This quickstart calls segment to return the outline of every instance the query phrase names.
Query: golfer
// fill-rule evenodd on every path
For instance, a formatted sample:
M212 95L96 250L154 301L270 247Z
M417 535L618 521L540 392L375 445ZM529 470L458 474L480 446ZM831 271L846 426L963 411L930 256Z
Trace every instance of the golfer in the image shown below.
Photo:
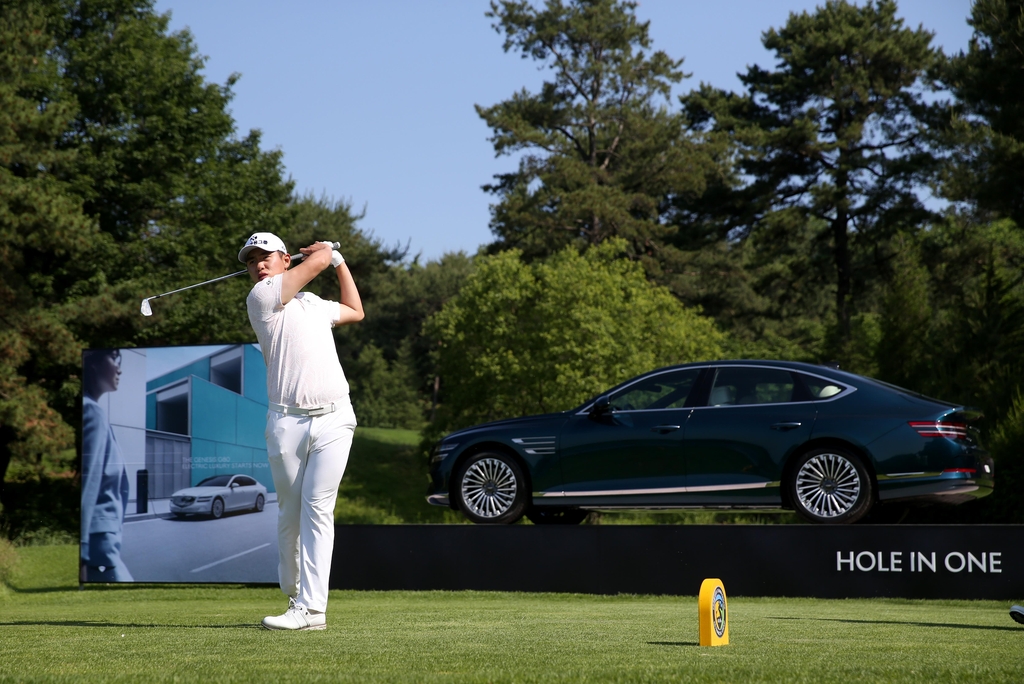
M279 584L290 601L285 614L263 618L262 626L277 630L324 630L334 538L334 510L338 488L347 464L356 421L349 397L349 387L339 361L331 331L332 326L359 322L364 314L358 290L341 254L324 241L299 250L306 257L293 268L283 240L271 233L253 233L238 254L255 284L247 297L248 315L266 360L269 405L266 435L269 463L278 499ZM301 289L330 264L335 269L340 289L340 302L326 301Z

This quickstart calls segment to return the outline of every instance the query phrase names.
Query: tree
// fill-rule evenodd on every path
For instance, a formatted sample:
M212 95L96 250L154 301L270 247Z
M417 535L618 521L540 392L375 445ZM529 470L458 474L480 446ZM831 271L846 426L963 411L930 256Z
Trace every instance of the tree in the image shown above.
M968 23L975 29L966 54L962 52L952 57L941 72L943 81L958 99L950 110L953 116L945 140L953 150L952 164L948 167L943 188L949 198L974 204L982 210L1013 219L1020 226L1024 226L1024 3L1020 0L975 0Z
M928 377L934 357L932 344L922 344L923 339L932 342L933 316L930 272L922 265L917 240L900 234L894 241L897 245L891 264L891 272L881 306L881 327L882 337L877 351L879 376L897 385L910 388L922 388L930 384Z
M72 430L49 404L52 393L75 393L78 387L51 377L50 382L38 382L53 370L77 363L81 346L69 325L60 301L60 284L78 276L77 260L87 258L106 241L82 210L82 204L60 176L74 161L74 154L54 148L75 113L74 102L63 92L56 63L48 56L54 42L46 31L46 16L31 2L9 2L0 7L0 253L5 267L0 275L0 479L1 484L12 460L21 465L19 477L38 477L44 468L44 459L74 445ZM0 498L7 503L6 489L0 485ZM57 470L68 465L56 463Z
M30 480L73 473L75 460L60 449L73 445L74 428L80 423L79 365L82 348L152 344L250 340L252 335L239 304L245 295L225 296L242 282L162 301L152 320L137 314L141 297L238 270L237 247L255 227L280 231L291 212L291 184L283 180L280 153L260 151L258 131L238 139L227 108L231 87L204 83L201 61L188 33L168 34L166 16L156 15L149 0L18 0L0 5L0 244L6 268L0 279L3 330L0 334L0 467L6 502L12 477Z
M536 94L523 90L504 102L476 110L493 131L492 141L497 156L523 152L516 171L496 176L496 182L483 188L499 199L492 209L491 229L498 239L491 251L518 248L526 259L546 256L569 244L582 248L618 236L626 241L628 257L642 260L652 276L669 269L674 250L667 240L674 228L660 220L664 201L669 196L700 196L709 182L721 182L722 170L706 147L688 135L685 119L665 107L672 85L682 80L681 60L673 60L662 51L651 51L647 23L637 22L634 12L637 3L614 0L547 0L542 10L524 0L505 0L490 3L495 30L505 35L504 50L516 51L549 67L554 74Z
M366 302L367 318L358 326L350 326L357 333L358 347L350 365L354 382L353 397L366 389L397 383L401 388L385 391L395 399L388 410L406 417L400 423L402 427L420 427L425 419L431 419L437 399L438 376L432 360L432 343L423 334L423 324L448 301L457 295L473 268L473 260L462 252L443 254L440 259L421 264L418 258L409 263L396 264L369 277ZM375 399L369 399L376 405L382 405Z
M570 245L543 262L524 263L518 250L480 258L459 294L426 323L425 335L437 341L436 359L441 381L441 403L434 429L444 431L487 420L569 409L620 381L655 367L720 356L723 338L712 322L695 310L684 307L667 289L648 283L640 265L622 258L627 243L617 238L581 255Z
M76 154L66 179L84 201L84 210L117 247L95 257L89 274L75 285L81 296L92 296L107 287L114 301L88 311L75 322L77 333L92 344L102 346L248 340L251 334L244 316L238 316L235 296L242 291L241 279L222 288L197 290L174 300L161 301L152 320L137 315L137 302L143 295L165 291L228 273L238 268L235 246L256 229L281 232L288 224L292 184L284 180L280 152L262 152L258 130L238 138L228 108L236 75L223 85L207 83L201 74L204 63L188 31L169 33L167 16L154 13L152 0L36 0L50 12L48 28L55 41L54 54L60 65L63 85L78 105L78 112L56 144Z
M936 62L937 54L930 46L931 34L923 29L905 29L892 0L876 0L858 7L843 0L830 0L813 13L791 14L784 28L765 32L763 46L775 52L778 63L773 71L754 66L740 77L749 92L743 95L729 94L706 86L682 99L693 121L709 130L730 134L739 146L739 169L750 180L730 205L743 208L722 230L734 240L742 239L773 224L789 223L788 231L816 231L815 248L828 251L833 275L818 286L834 288L834 323L837 352L847 354L857 302L887 256L880 249L897 230L913 230L930 216L917 195L920 185L927 181L931 158L921 124L929 109L921 96L927 72Z
M980 225L968 220L952 218L921 237L922 262L931 274L930 292L933 312L928 329L919 332L931 357L926 380L919 389L936 396L981 407L992 425L1002 420L1009 410L1024 371L1024 255L1024 234L1008 219Z

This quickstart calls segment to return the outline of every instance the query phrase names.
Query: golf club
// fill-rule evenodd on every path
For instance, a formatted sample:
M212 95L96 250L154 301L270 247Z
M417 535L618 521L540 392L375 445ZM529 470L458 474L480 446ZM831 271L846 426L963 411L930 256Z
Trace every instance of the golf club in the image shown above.
M141 312L143 316L152 316L151 300L163 297L172 294L214 283L248 273L246 268L241 271L199 283L174 290L143 299L141 305ZM300 254L290 256L293 262L305 258L306 255ZM340 244L338 241L331 243L332 249L340 249Z

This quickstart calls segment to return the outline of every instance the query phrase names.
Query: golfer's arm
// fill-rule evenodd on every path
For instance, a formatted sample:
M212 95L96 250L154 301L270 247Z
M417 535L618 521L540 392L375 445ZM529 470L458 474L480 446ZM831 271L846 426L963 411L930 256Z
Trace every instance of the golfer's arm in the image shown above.
M330 265L331 249L319 249L304 257L302 261L286 271L283 275L281 295L281 305L286 304L322 271Z
M364 317L364 312L359 293L353 278L346 263L342 262L335 270L339 281L341 313L336 325L343 325L361 321Z

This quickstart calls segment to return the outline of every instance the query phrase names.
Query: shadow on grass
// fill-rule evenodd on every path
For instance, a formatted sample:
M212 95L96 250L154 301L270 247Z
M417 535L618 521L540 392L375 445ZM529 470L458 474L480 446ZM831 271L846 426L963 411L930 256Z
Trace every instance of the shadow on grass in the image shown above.
M250 623L219 625L202 625L192 624L188 625L178 624L160 624L120 623L93 621L78 621L74 620L62 621L43 621L22 620L18 621L0 622L0 626L48 626L71 627L86 627L142 629L188 628L209 629L262 629L259 625Z
M668 642L657 641L653 642L647 642L648 645L659 646L686 647L693 646L697 646L700 644L697 642Z
M782 620L800 620L837 622L853 624L886 625L900 625L918 627L928 627L962 629L999 631L1021 631L1021 628L1012 626L982 625L947 623L936 623L884 620L870 620L839 618L822 618L788 617L773 616L767 619Z

